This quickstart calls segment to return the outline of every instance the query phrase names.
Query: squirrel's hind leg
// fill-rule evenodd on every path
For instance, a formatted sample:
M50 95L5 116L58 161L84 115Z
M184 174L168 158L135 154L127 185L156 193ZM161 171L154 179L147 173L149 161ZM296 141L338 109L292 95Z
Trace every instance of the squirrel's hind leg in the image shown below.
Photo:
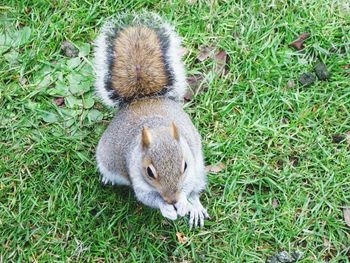
M101 161L97 161L98 167L100 172L102 176L101 181L103 184L107 184L110 183L113 185L130 185L130 183L128 179L121 175L116 172L112 172L107 169L102 163Z

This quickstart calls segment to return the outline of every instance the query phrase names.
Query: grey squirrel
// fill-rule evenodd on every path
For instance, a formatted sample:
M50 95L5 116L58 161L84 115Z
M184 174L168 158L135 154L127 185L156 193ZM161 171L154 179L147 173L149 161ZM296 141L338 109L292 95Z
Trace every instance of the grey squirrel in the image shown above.
M184 65L181 59L181 39L177 34L172 26L165 22L157 14L147 13L142 15L128 14L121 15L104 25L95 43L95 54L96 88L97 93L107 105L116 106L119 110L102 136L98 144L96 154L97 164L102 176L102 182L123 185L128 185L132 187L138 200L148 206L159 209L163 216L172 220L189 214L189 221L190 227L204 226L204 219L210 217L200 201L200 193L205 187L207 181L203 158L200 135L188 116L182 108L181 102L187 86L185 75Z

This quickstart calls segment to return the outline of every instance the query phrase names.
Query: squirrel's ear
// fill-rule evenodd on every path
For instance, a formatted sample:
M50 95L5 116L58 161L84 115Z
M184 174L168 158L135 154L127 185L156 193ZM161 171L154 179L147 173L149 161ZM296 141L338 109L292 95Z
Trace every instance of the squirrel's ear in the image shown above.
M179 133L178 129L175 124L175 122L172 122L171 127L171 133L174 138L178 141L179 139Z
M150 145L152 141L152 137L150 132L148 128L146 127L144 127L142 131L142 144L143 148L148 148Z

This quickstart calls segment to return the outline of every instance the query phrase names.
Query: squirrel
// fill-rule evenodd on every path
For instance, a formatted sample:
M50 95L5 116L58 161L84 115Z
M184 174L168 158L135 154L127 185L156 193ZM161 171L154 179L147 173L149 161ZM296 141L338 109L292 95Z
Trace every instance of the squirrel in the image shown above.
M210 217L200 201L200 194L205 189L207 182L200 137L199 133L182 107L182 100L187 87L184 65L181 56L181 39L173 27L156 14L147 13L142 15L130 14L121 15L104 25L95 42L95 50L96 92L105 104L119 108L118 112L103 134L98 144L96 152L97 165L102 177L102 183L107 184L127 185L132 188L138 201L146 205L160 210L161 214L165 217L172 220L189 214L189 226L203 226L205 219Z

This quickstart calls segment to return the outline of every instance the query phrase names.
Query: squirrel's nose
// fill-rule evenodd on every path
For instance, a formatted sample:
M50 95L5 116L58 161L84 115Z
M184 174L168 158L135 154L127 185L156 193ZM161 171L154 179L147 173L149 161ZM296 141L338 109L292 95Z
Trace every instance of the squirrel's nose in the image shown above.
M172 198L164 198L165 202L171 205L173 205L177 203L177 200Z

